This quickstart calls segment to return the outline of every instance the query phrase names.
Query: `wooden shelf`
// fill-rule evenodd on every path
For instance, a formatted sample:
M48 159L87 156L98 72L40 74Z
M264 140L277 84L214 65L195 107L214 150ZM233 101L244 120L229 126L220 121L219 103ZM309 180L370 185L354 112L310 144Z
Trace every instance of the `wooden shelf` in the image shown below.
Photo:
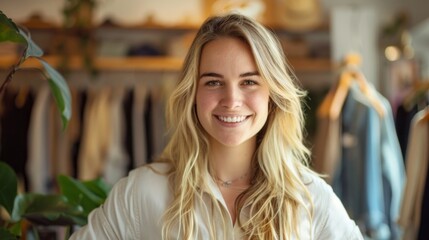
M99 30L110 30L108 29L129 31L131 30L146 31L194 31L198 30L198 26L190 25L165 25L145 23L139 24L119 25L106 23L108 24L104 24L93 26L87 27L86 30L96 31ZM23 26L31 31L44 30L56 32L62 32L73 31L79 28L65 28L59 25L52 23L41 21L28 21L24 22L18 23L18 25Z
M288 61L292 68L295 72L329 72L333 70L334 66L329 58L289 58Z
M182 63L182 59L171 57L128 57L124 58L114 57L99 57L94 60L94 67L99 70L104 71L145 71L149 72L166 71L176 71L180 70ZM76 56L77 57L71 57L68 61L68 69L73 70L84 70L82 59ZM15 56L0 56L0 69L6 69L18 61ZM47 56L42 58L52 66L56 68L61 64L62 59L58 56ZM23 68L33 68L42 67L38 60L29 58L22 65Z
M180 71L182 65L183 59L174 57L99 57L94 60L94 67L101 71L133 71L162 72L169 71L171 72ZM295 72L328 72L332 70L332 62L328 59L293 58L287 60ZM0 56L0 69L7 69L17 62L17 56ZM83 70L84 68L81 58L77 57L70 57L68 68L71 70ZM51 66L57 68L60 64L62 59L58 56L47 56L43 57ZM30 58L25 61L22 66L24 68L35 68L42 67L38 60Z
M107 30L111 29L115 30L134 31L132 30L143 31L196 31L199 29L199 25L189 25L184 24L172 25L164 25L152 23L123 24L107 23L97 25L86 28L88 30L96 31L99 30ZM320 25L312 29L298 30L287 29L287 28L281 26L271 25L266 26L275 32L280 33L294 35L303 35L315 33L329 33L329 24L325 22ZM25 27L31 31L34 30L50 30L55 32L64 31L73 31L73 29L68 29L56 24L40 20L33 20L19 23L17 24Z

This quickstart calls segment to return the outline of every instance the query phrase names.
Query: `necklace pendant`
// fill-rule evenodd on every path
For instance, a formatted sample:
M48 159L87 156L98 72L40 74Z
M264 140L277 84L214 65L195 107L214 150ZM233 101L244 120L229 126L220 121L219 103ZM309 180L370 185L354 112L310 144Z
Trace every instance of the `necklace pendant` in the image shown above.
M222 185L225 187L230 187L232 183L232 181L224 181Z

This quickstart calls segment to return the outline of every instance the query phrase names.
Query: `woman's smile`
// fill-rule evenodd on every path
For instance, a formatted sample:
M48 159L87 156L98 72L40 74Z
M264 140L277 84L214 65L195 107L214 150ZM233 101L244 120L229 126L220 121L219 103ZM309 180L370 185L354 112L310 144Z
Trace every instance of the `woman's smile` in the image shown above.
M223 116L215 115L216 118L222 122L227 123L241 123L245 121L248 117L248 116L241 115L235 116Z

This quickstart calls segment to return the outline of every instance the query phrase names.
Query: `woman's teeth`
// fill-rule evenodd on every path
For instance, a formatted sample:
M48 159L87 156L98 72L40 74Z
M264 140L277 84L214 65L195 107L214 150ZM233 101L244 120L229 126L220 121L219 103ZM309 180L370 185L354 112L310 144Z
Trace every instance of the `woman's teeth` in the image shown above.
M246 118L246 116L240 116L228 117L218 116L218 119L222 121L223 122L232 123L236 123L244 121Z

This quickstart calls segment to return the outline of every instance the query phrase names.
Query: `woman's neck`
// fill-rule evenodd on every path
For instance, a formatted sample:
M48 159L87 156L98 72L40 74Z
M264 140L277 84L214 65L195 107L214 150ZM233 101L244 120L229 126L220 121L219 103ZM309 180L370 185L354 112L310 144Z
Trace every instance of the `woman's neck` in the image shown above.
M252 174L251 169L252 160L256 147L256 143L254 140L250 140L240 145L232 147L214 143L211 146L211 152L209 155L209 160L212 164L213 170L216 172L212 173L218 178L227 181L239 178L242 176L247 174L249 180Z

